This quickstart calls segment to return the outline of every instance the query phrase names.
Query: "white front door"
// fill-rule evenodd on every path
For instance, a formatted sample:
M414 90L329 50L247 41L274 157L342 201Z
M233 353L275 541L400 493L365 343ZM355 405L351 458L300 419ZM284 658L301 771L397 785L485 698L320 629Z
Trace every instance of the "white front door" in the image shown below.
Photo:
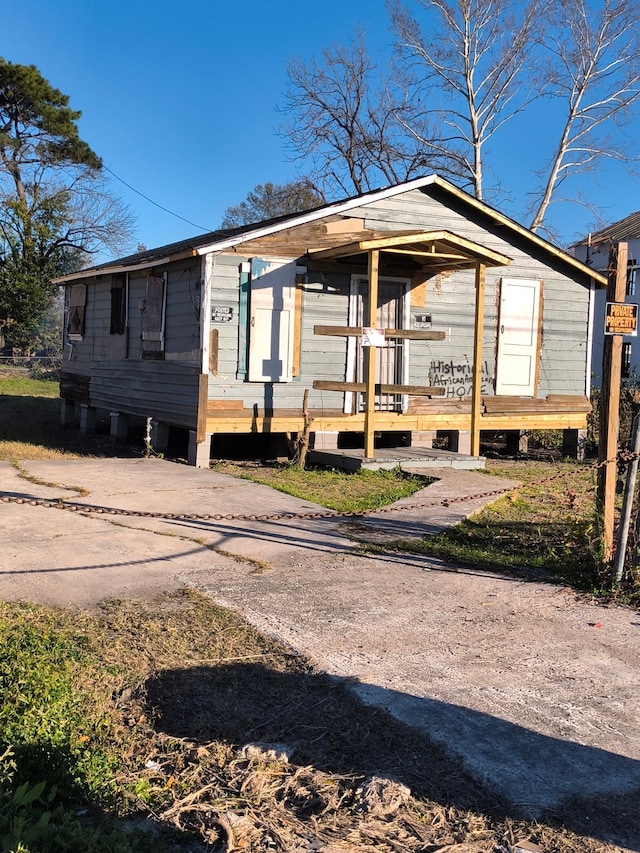
M500 310L498 332L496 382L496 395L535 396L539 353L542 281L536 280L520 280L503 278L501 284Z

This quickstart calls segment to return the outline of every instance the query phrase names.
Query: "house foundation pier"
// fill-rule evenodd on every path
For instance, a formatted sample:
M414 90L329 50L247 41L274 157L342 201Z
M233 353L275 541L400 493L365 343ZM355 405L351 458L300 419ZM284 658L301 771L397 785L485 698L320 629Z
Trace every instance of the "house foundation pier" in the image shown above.
M563 456L575 459L579 461L584 461L586 450L587 431L584 429L563 429L563 436L562 450Z
M97 416L97 412L95 407L85 404L81 404L80 409L80 431L84 433L95 433Z
M524 454L528 452L528 432L521 430L513 430L506 433L506 449L508 454L515 455L522 453Z
M60 423L62 427L68 426L73 424L75 420L75 401L66 399L61 399L61 406Z
M126 414L119 412L110 412L110 437L114 442L126 441L128 433L128 418Z
M210 468L211 446L212 434L208 433L206 435L204 441L198 441L197 431L189 430L188 464L200 468Z
M151 444L154 449L159 452L163 452L166 451L169 443L169 426L165 423L160 422L153 420L151 427Z
M316 431L314 434L314 449L324 450L338 449L338 443L339 431Z

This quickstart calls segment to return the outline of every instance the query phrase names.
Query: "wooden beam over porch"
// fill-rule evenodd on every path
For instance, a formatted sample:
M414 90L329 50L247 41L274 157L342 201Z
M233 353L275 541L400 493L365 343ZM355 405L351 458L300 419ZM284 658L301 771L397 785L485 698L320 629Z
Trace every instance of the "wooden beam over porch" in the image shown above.
M471 423L471 454L479 455L481 413L481 372L485 301L485 271L487 267L508 266L512 260L507 256L446 230L410 233L396 232L309 252L306 256L311 260L343 262L363 254L367 254L369 287L365 314L367 327L374 329L377 323L379 269L382 254L403 257L410 255L428 277L439 272L474 269L476 274L475 286L474 353ZM373 457L376 416L375 405L376 387L375 376L377 348L371 345L364 348L364 437L366 458ZM383 330L391 338L421 340L445 340L445 333L417 330L391 330ZM352 336L362 333L360 329L353 327L315 326L315 334Z
M410 233L391 233L387 236L366 239L324 249L308 251L307 256L311 259L344 259L365 253L378 252L393 253L397 251L403 255L412 254L418 259L425 270L429 271L431 263L438 272L444 269L454 270L475 268L480 261L489 267L509 265L511 258L446 230Z
M445 332L440 331L428 330L396 329L385 329L385 337L392 339L424 340L439 341L445 340L446 336ZM358 337L362 335L362 327L336 326L314 325L314 334L324 336L337 336Z

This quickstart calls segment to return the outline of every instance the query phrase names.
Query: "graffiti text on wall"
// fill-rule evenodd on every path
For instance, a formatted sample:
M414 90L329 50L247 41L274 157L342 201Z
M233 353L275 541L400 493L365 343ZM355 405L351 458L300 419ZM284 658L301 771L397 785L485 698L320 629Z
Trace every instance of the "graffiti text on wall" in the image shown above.
M429 380L431 385L445 388L445 398L463 398L471 395L473 387L473 365L468 362L460 362L452 360L448 361L442 360L435 360L431 362L429 370ZM485 359L482 364L482 382L481 393L484 395L493 393L493 382L490 372L488 363Z

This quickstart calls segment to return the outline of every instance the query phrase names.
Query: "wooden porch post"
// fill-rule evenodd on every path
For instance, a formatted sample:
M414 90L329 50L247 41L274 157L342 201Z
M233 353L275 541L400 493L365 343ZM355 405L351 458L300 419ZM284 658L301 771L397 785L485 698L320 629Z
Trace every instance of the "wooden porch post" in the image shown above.
M365 393L365 408L364 425L365 441L364 454L365 458L373 458L374 450L375 386L376 362L377 358L377 348L373 346L365 347L366 355L364 361L366 366L365 373L366 388ZM368 278L369 282L368 297L367 326L374 328L377 323L378 284L379 262L379 250L371 250L368 254Z
M475 288L476 293L475 306L474 349L473 374L471 418L471 455L478 456L480 451L480 431L481 407L483 336L485 297L485 265L480 263L476 265Z

